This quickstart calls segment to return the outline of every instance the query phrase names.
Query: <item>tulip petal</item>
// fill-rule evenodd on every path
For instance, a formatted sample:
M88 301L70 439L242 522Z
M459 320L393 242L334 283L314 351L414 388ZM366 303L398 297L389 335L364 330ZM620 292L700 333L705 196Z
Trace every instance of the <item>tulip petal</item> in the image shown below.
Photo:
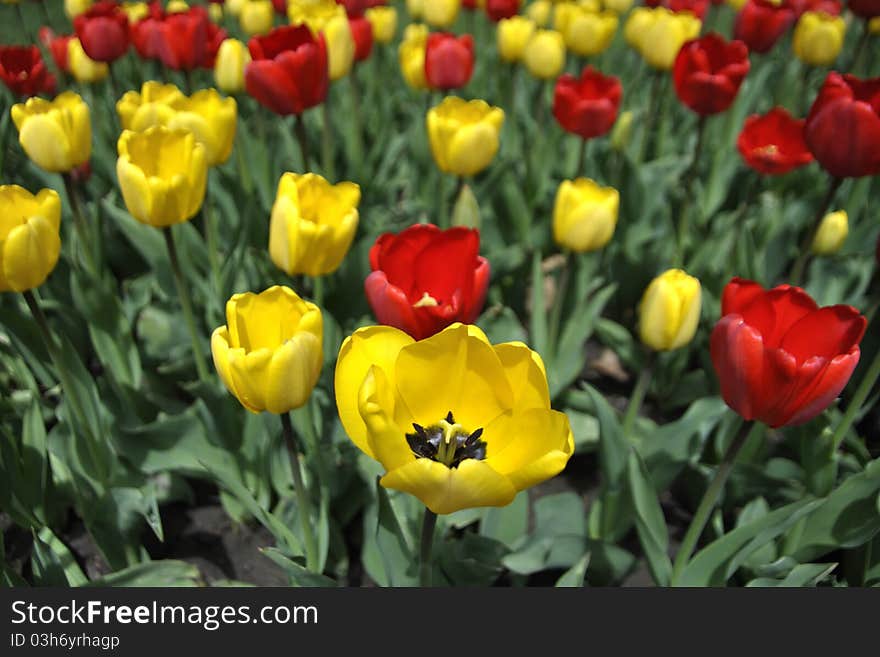
M514 399L513 406L518 409L540 408L545 409L550 409L550 399L545 366L539 354L520 342L511 342L494 345L494 349L504 369L512 390Z
M298 332L274 351L267 373L265 384L265 409L271 413L280 414L302 406L307 402L320 374L322 360L322 346L317 336L307 332Z
M42 284L57 262L60 253L61 245L58 230L50 221L40 216L30 217L26 223L13 229L2 244L3 251L2 264L6 281L10 289L21 292L35 288Z
M394 418L395 398L393 389L386 373L380 366L370 366L359 391L358 410L367 428L367 441L374 458L382 464L387 472L403 466L415 459L406 439L406 431L395 423Z

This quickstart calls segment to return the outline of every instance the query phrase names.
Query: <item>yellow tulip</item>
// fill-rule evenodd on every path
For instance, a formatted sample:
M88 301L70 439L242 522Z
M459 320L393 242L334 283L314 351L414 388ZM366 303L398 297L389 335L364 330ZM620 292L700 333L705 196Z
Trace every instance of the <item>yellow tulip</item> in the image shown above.
M149 14L149 5L145 2L124 2L121 6L122 11L124 11L128 18L129 23L131 24L135 23L145 17Z
M522 59L526 46L536 29L536 25L531 19L521 16L513 16L513 17L500 20L497 27L497 36L499 55L505 61L516 62Z
M425 73L425 57L426 45L429 32L427 26L420 24L411 24L406 27L398 52L401 71L405 81L411 87L417 90L428 89Z
M189 130L205 148L209 167L221 164L227 160L231 152L235 136L237 113L237 104L233 98L220 96L215 89L203 89L188 97L172 84L162 84L151 80L142 85L141 92L128 91L117 104L117 109L123 129L139 132L158 125Z
M319 175L312 173L301 175L288 172L281 177L271 215L270 227L269 252L273 263L289 275L304 274L315 276L330 274L338 268L349 249L354 238L359 221L358 204L360 200L360 187L355 183L343 182L333 185Z
M245 87L244 72L247 65L251 60L251 56L247 47L243 42L233 38L227 38L221 44L215 61L214 76L217 87L226 93L231 94L241 93Z
M872 18L868 21L868 29L871 34L880 34L880 16Z
M213 23L220 23L223 19L223 5L215 3L210 3L208 9L209 17Z
M845 242L848 235L848 214L844 209L826 214L822 221L813 241L811 250L813 254L820 255L832 255L838 252Z
M182 129L172 130L164 126L154 126L143 132L124 130L118 142L117 175L125 204L132 216L142 223L161 228L188 221L200 210L205 194L207 171L207 160L204 146L196 140L192 133Z
M45 171L66 173L88 161L91 154L91 128L89 108L78 94L66 90L51 101L35 97L30 98L24 103L14 105L11 110L12 118L19 132L19 141L28 156L34 163Z
M537 26L544 27L548 25L552 7L552 3L547 0L538 0L528 5L526 9L526 16L533 20Z
M64 0L64 10L67 17L72 21L77 16L87 11L93 5L93 0Z
M701 286L698 280L679 269L669 269L653 280L643 295L640 306L640 335L642 343L657 351L665 351L677 349L689 343L693 338L698 326L701 308Z
M700 19L688 12L676 13L664 7L658 7L651 9L640 7L631 13L624 30L625 38L640 54L651 67L660 70L670 70L680 49L685 42L698 36L702 25Z
M614 12L619 15L625 14L632 6L634 0L603 0L603 6L607 9Z
M443 29L451 27L456 21L461 5L461 0L427 0L423 3L422 12L423 20L429 25L433 27Z
M557 77L561 72L565 64L566 49L563 35L553 30L537 30L526 45L523 61L530 74L539 79L549 79Z
M603 52L609 47L618 27L618 19L616 14L610 11L600 12L593 12L576 6L576 11L572 13L563 32L567 48L573 52L584 57L589 57L597 55Z
M520 342L492 345L479 328L456 323L433 336L419 342L393 327L379 326L360 328L342 344L335 372L335 391L339 415L345 431L358 448L385 467L381 486L413 494L434 513L447 514L466 508L508 505L518 492L561 473L573 452L573 439L567 416L551 409L545 368L539 355Z
M279 414L301 407L307 402L319 377L322 364L322 314L316 305L302 299L288 287L274 286L259 294L247 293L233 295L226 304L226 324L214 330L210 339L214 364L225 386L247 410L256 413L263 411Z
M189 4L183 0L169 0L165 8L166 13L170 14L186 12L189 8Z
M249 36L266 34L272 29L274 21L274 8L271 0L248 0L242 6L238 18L243 32Z
M231 15L235 17L239 17L242 9L244 5L249 0L226 0L223 5L226 11Z
M448 96L438 105L429 110L427 116L427 129L434 159L441 171L459 176L472 176L486 168L494 158L499 148L499 135L504 119L504 111L481 100L466 101L456 96Z
M814 66L827 66L832 64L841 52L846 32L846 22L842 16L834 16L821 12L808 11L803 14L798 21L794 31L793 42L794 54L804 63Z
M398 18L396 8L392 6L377 6L366 9L365 16L371 25L373 33L373 37L376 43L385 44L390 43L396 34Z
M602 187L592 180L584 178L573 180L564 180L558 188L553 213L553 227L554 239L558 245L573 252L580 253L594 251L602 248L611 240L618 220L619 194L615 188Z
M349 73L353 64L355 52L355 45L344 6L336 4L335 0L298 0L288 4L288 18L292 25L306 24L315 36L322 32L326 40L330 79L336 81Z
M95 61L88 57L83 48L79 39L74 37L68 41L68 66L73 77L79 82L93 83L105 79L109 73L109 67L107 63Z
M407 12L412 19L419 20L423 18L425 0L406 0L406 6Z
M35 195L16 185L2 185L0 189L0 291L22 292L41 286L57 263L61 250L60 234L61 204L59 196L54 190L44 189Z

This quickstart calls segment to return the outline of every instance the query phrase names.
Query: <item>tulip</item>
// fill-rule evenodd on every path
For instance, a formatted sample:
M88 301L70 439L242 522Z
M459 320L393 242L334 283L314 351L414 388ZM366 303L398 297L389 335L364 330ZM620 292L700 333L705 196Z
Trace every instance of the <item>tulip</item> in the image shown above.
M171 130L163 126L154 126L143 132L124 130L118 142L117 175L126 207L134 218L145 224L161 228L188 221L198 212L204 199L207 175L207 160L204 146L198 142L192 133L184 129Z
M648 6L657 7L661 6L675 13L689 13L693 15L701 21L705 19L709 4L709 0L664 0L660 1L654 0L646 0L645 4ZM718 4L717 0L712 0L714 4Z
M579 79L567 74L559 77L554 90L553 114L563 129L584 139L588 139L606 134L613 126L617 116L622 96L622 86L618 78L611 76L605 76L591 67L585 67Z
M124 12L128 20L130 26L142 19L150 15L150 9L147 3L138 1L139 2L124 2L120 5L120 9Z
M791 26L795 19L795 13L791 4L785 0L781 2L770 0L748 0L738 15L734 30L734 37L744 42L750 50L759 53L767 53Z
M211 348L215 367L225 386L247 410L256 413L266 411L277 414L283 414L306 404L318 380L323 360L323 327L321 311L316 305L302 299L289 287L273 286L259 294L247 293L233 295L226 304L226 324L214 330L211 337Z
M485 6L486 14L491 21L496 23L503 19L510 18L518 14L520 6L520 0L485 0Z
M552 6L552 3L548 0L537 0L530 3L526 8L526 16L533 20L537 26L546 27L549 23Z
M131 42L140 57L148 60L160 58L159 50L164 41L164 23L165 13L157 3L153 3L149 5L149 14L132 25L130 31Z
M645 291L640 304L640 319L639 323L640 337L643 344L656 351L666 351L678 349L688 344L693 338L698 326L701 308L701 286L698 280L679 269L669 269L654 279Z
M659 70L671 70L677 55L683 44L699 35L702 24L700 20L690 13L677 14L663 7L651 9L642 7L632 11L624 29L625 38L640 54L645 61L652 67Z
M425 74L425 52L429 32L427 26L415 24L411 24L406 27L402 41L399 47L399 61L402 74L407 84L415 90L429 89Z
M473 72L474 62L474 51L473 38L468 33L459 37L449 33L433 33L428 36L426 44L425 57L425 77L428 84L431 88L445 91L462 87L469 81Z
M272 29L274 21L274 9L271 0L247 0L242 6L238 17L243 32L248 36L267 33Z
M844 209L824 215L811 245L811 252L816 255L833 255L841 249L848 235L848 214Z
M629 11L633 4L633 0L603 0L603 6L619 15L622 15Z
M25 97L33 96L40 93L54 93L56 82L54 77L48 71L37 46L0 46L0 78L4 83L14 94Z
M867 326L867 320L850 306L839 305L820 308L810 296L800 288L783 284L769 291L752 281L735 278L725 287L722 297L722 316L712 332L710 343L711 358L721 385L721 394L728 406L747 420L758 420L774 428L802 424L814 418L834 401L848 381L860 358L859 344Z
M354 62L355 44L344 7L336 4L334 0L315 0L307 4L292 3L288 5L288 17L291 25L307 25L315 37L322 33L326 43L330 80L336 81L349 73Z
M818 12L805 12L798 21L794 32L793 43L793 50L798 59L809 65L816 66L829 66L835 61L842 49L846 32L846 22L842 17Z
M281 177L271 215L269 246L270 257L275 265L289 275L302 274L317 276L331 274L338 268L351 245L358 225L359 215L357 207L360 200L360 187L352 182L344 182L332 185L325 178L313 173L301 175L287 172Z
M59 71L69 73L68 52L68 43L73 37L70 35L56 35L52 29L46 26L42 26L38 32L38 37L40 41L50 53L55 64Z
M105 79L109 74L109 65L104 62L96 61L90 58L83 48L78 38L71 38L68 42L68 47L67 60L69 71L78 82L94 83Z
M848 8L856 15L865 19L869 19L880 16L880 1L876 0L849 0L847 4Z
M880 92L880 78L862 80L850 75L843 75L832 71L827 77L807 117L804 130L807 145L820 165L835 178L858 177L880 173L880 109L875 100Z
M24 292L40 286L53 270L59 258L61 246L60 237L61 204L59 195L53 190L43 189L35 195L16 185L2 185L0 189L0 274L0 291Z
M711 33L683 45L676 58L673 73L673 80L676 93L682 103L701 116L705 116L725 111L732 104L742 82L749 70L748 47L741 41L725 41L719 34Z
M632 131L632 126L634 117L633 112L628 110L621 113L612 130L610 140L610 144L613 149L618 152L623 152L630 142Z
M396 33L398 20L396 8L392 6L377 6L366 9L365 16L372 26L374 40L378 43L383 44L387 44L392 41Z
M130 38L128 17L120 8L116 2L105 0L95 4L87 11L77 16L74 20L74 29L84 51L89 58L98 62L110 63L127 53Z
M141 132L156 125L167 125L170 120L187 97L173 84L165 84L155 81L148 81L143 84L140 92L134 91L127 91L116 104L116 108L123 130L131 130Z
M438 334L418 342L391 327L365 327L346 339L340 351L335 372L335 394L341 422L350 439L364 453L380 462L385 470L380 485L415 495L432 513L447 514L466 508L509 505L518 492L560 473L573 452L573 439L567 416L551 409L546 373L540 356L521 343L492 345L478 327L455 324Z
M169 0L166 6L166 11L168 14L179 13L183 13L189 10L190 6L185 0Z
M373 36L371 23L364 17L357 17L353 18L349 18L349 26L355 45L355 51L354 58L356 62L364 61L369 58L372 50L373 42Z
M563 34L567 48L576 54L583 57L593 57L603 52L610 46L618 27L618 15L611 11L595 12L576 6L576 10L568 17L564 29L560 30Z
M619 192L613 188L599 186L595 181L584 178L573 180L564 180L560 185L556 195L553 213L553 233L555 242L562 248L577 253L591 252L602 248L611 240L617 223L619 203Z
M423 21L433 27L443 29L451 27L456 21L462 0L425 0L421 9Z
M232 94L241 93L245 87L245 69L252 59L246 45L237 39L227 38L221 45L216 58L214 70L214 77L216 86L225 93Z
M753 115L747 118L737 141L737 147L747 165L759 173L770 175L780 175L811 162L813 158L804 141L804 121L793 118L784 108L776 107L764 115Z
M74 20L79 15L87 11L92 6L93 0L64 0L64 10L66 15L70 20Z
M536 29L536 24L530 19L520 15L500 20L497 29L497 41L499 54L502 60L509 62L517 62L522 60L527 45Z
M425 0L406 0L406 9L411 18L415 20L419 20L423 18Z
M226 37L226 33L211 22L205 8L201 4L180 12L167 15L156 28L152 36L155 41L155 54L164 65L175 70L193 70L197 68L213 68L220 45Z
M531 75L539 79L545 80L557 77L564 67L566 52L564 38L559 32L552 30L537 30L527 44L523 60L524 64Z
M91 127L89 107L78 94L66 90L51 101L35 97L28 99L26 103L14 105L11 110L12 118L19 132L19 142L31 160L44 171L67 173L88 161L91 154Z
M300 114L307 109L323 102L327 94L329 82L326 46L323 35L314 37L307 26L279 26L267 35L250 38L248 45L253 61L245 68L245 83L248 93L274 112L281 115Z
M467 101L455 96L449 96L427 113L427 127L432 153L437 166L441 171L459 176L473 176L487 167L498 152L500 131L504 120L504 110L491 106L482 100Z

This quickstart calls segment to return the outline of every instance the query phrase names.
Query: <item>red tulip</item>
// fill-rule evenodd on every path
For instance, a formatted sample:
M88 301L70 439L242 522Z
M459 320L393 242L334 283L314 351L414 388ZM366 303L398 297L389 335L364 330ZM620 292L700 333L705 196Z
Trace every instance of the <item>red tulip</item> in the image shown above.
M272 0L274 11L278 14L282 16L287 16L287 0Z
M657 7L662 6L676 13L688 11L703 21L708 10L709 0L645 0L644 5L651 7ZM717 1L713 0L712 4L722 4L724 0Z
M717 33L711 33L702 37L685 43L677 55L673 70L673 80L676 93L682 103L701 116L706 116L725 111L733 102L742 82L749 70L748 49L742 41L726 41Z
M371 273L365 281L366 296L379 322L401 329L416 339L428 338L454 322L473 323L479 315L485 302L490 274L489 262L479 255L479 231L458 226L444 231L431 224L416 224L397 235L386 233L379 237L370 251Z
M453 34L444 32L436 32L429 36L426 44L425 65L426 80L431 88L442 90L448 90L462 87L470 80L474 65L474 47L472 35L467 34L457 37Z
M29 97L41 93L53 94L55 90L56 81L46 67L38 48L33 46L0 46L0 78L13 93L23 97Z
M779 4L774 4L772 0L749 0L738 13L734 31L735 38L744 41L751 52L765 53L771 50L776 43L795 21L795 9L785 0Z
M805 125L805 135L806 143L820 165L834 177L858 177L880 173L880 78L862 80L853 76L830 72L809 112Z
M520 0L487 0L485 5L486 13L491 21L497 22L503 19L512 17L519 12L520 4Z
M622 86L618 78L604 75L590 66L583 69L580 79L566 73L558 79L554 90L553 113L557 120L564 130L588 139L606 134L612 128L617 117L622 95Z
M367 0L336 0L336 4L343 5L349 18L354 18L362 16L368 6Z
M711 333L710 347L713 364L720 381L722 395L727 405L747 420L758 420L773 427L806 423L818 415L836 398L848 381L859 360L859 345L868 321L850 306L839 305L820 308L801 288L784 285L766 291L756 282L735 278L725 287L722 298L722 316Z
M159 59L159 53L160 43L163 39L162 32L165 13L161 6L158 2L151 2L149 6L149 14L131 26L131 41L139 56L144 59Z
M213 69L216 62L216 57L221 45L228 36L227 32L212 21L209 21L206 34L206 38L204 54L201 66L202 68Z
M805 121L793 118L784 108L776 107L764 115L752 115L747 118L737 141L738 150L748 166L762 174L775 175L783 174L811 162L813 158L806 145L803 134Z
M283 26L273 29L268 35L252 37L247 45L253 60L245 69L245 83L247 91L263 105L280 115L301 114L304 110L319 104L325 100L329 84L329 74L326 45L323 35L315 37L306 25L293 26Z
M839 0L789 0L789 4L793 7L795 14L795 18L799 19L802 14L808 11L822 12L831 15L836 16L840 14L843 9Z
M856 15L866 19L868 19L880 16L880 0L849 0L848 5L849 9Z
M91 59L101 62L112 62L126 53L129 47L130 36L128 18L116 2L105 0L95 4L85 12L75 17L73 22L75 31L85 52Z
M472 11L478 9L477 0L462 0L461 6L465 9Z
M63 72L69 72L68 59L68 47L69 41L74 37L71 35L56 35L52 29L47 26L42 26L38 32L38 39L50 53L57 68Z
M186 11L165 15L157 29L152 28L147 37L153 41L147 45L155 48L155 55L170 69L190 71L199 68L209 68L213 67L217 51L221 43L226 37L226 33L210 21L207 11L203 5L195 5Z
M360 17L349 18L349 24L351 32L355 45L355 61L360 62L369 58L373 45L373 36L371 23L361 15Z

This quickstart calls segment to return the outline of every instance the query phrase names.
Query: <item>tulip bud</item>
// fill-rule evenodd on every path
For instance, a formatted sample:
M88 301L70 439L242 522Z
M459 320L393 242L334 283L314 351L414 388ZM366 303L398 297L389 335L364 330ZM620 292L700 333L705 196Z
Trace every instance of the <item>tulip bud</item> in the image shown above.
M437 164L441 171L459 176L473 176L487 167L498 152L500 131L504 120L504 111L481 100L466 101L456 96L449 96L427 113L427 127L432 153Z
M526 46L523 61L530 74L539 79L548 79L557 77L564 67L566 54L564 38L559 32L551 30L537 30Z
M814 238L811 248L812 253L816 255L832 255L838 252L843 245L848 235L848 216L846 210L840 210L825 215Z
M610 11L594 12L579 6L573 5L575 9L567 19L564 29L559 29L563 34L567 48L576 54L583 57L591 57L602 53L609 47L618 27L618 19L616 14Z
M796 25L792 42L794 53L800 60L809 65L816 66L827 66L832 64L840 53L843 46L846 29L846 23L842 16L834 16L820 12L808 11L801 16Z
M605 8L616 13L616 14L621 15L629 11L633 4L633 0L604 0L603 4Z
M546 27L550 20L550 16L552 7L552 3L548 0L538 0L529 4L526 9L526 14L537 26Z
M320 175L309 173L301 175L287 172L283 174L279 182L276 199L271 212L269 251L273 263L289 275L300 274L319 276L332 273L339 267L351 244L358 226L359 216L357 207L360 200L360 187L352 182L341 182L333 186Z
M11 110L12 118L19 132L19 141L29 158L38 166L48 172L67 172L89 160L91 153L91 127L89 107L78 94L66 90L51 101L32 96L24 103L14 105Z
M428 32L427 26L419 24L412 24L407 26L404 32L403 39L399 47L399 60L401 71L405 81L411 87L418 90L428 89L428 85L425 73L425 57Z
M245 88L244 72L247 65L251 60L251 56L246 45L237 39L229 38L223 41L218 51L215 63L214 72L215 81L218 88L229 94L241 93Z
M457 18L462 0L426 0L422 6L423 18L426 23L433 27L441 29L451 27L455 22Z
M645 292L640 305L640 336L643 343L650 348L657 351L665 351L677 349L689 343L693 338L698 326L701 308L701 286L698 280L679 269L670 269L653 280Z
M469 185L463 184L453 209L451 225L479 230L481 221L480 207L474 194Z
M272 29L274 21L274 9L271 0L248 0L242 6L239 16L239 20L242 30L246 35L250 36L258 34L266 34Z
M223 19L223 5L214 3L211 3L208 8L208 13L211 20L212 21L219 24Z
M499 55L506 62L516 62L521 60L527 44L536 29L535 22L519 15L499 21L497 29L497 36Z
M87 11L93 5L93 0L64 0L64 9L65 13L70 20L72 20L77 16Z
M126 2L121 5L122 10L126 15L130 24L133 24L145 17L150 13L149 5L145 2Z
M41 286L57 263L61 250L60 234L61 204L59 195L53 190L43 189L35 195L16 185L2 185L0 189L0 248L0 292L5 291L23 292Z
M424 13L424 8L425 0L406 0L406 6L407 12L413 20L422 20Z
M211 339L211 347L214 364L225 386L247 410L256 413L263 411L279 414L301 407L307 402L319 377L323 360L323 325L321 311L315 304L302 300L290 287L274 286L259 294L247 293L233 295L226 304L227 324L214 330Z
M377 43L384 44L390 43L393 39L396 33L398 20L396 8L392 6L377 6L366 9L365 16L372 26L373 32L373 38Z
M91 59L85 52L78 38L71 38L68 42L68 48L67 59L69 71L78 82L92 83L105 79L109 73L109 65L104 62L99 62Z
M578 253L591 252L602 248L611 240L618 220L619 194L615 188L599 186L595 181L584 178L573 180L564 180L558 188L553 213L553 228L554 240L560 247Z
M618 152L624 151L630 142L632 133L633 115L632 111L627 110L620 115L613 128L610 139L612 149Z

